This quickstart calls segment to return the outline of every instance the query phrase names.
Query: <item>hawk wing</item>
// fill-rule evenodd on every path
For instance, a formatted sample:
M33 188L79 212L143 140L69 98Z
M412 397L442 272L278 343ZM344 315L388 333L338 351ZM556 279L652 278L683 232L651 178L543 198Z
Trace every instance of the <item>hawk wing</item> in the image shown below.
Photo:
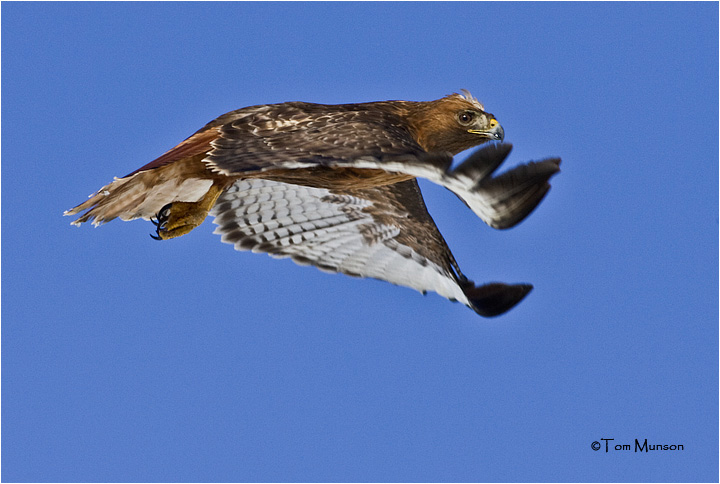
M267 253L276 258L290 258L300 265L312 265L329 272L338 272L353 276L376 278L423 292L433 291L451 300L460 301L482 315L491 316L503 313L522 300L532 287L526 284L509 285L498 283L476 286L462 274L449 248L426 209L416 181L410 180L390 185L359 189L326 189L257 178L239 180L219 198L211 214L215 216L216 232L222 235L222 241L233 244L236 249Z
M549 189L548 179L559 170L559 158L526 164L497 177L491 176L512 149L510 144L484 145L456 169L451 169L452 155L447 152L428 153L421 148L403 121L391 112L358 108L363 105L322 105L295 102L244 108L221 116L157 159L132 173L105 186L84 203L66 212L69 216L88 210L73 223L78 224L92 220L98 225L118 217L124 220L153 217L167 203L179 201L196 202L217 179L263 176L271 172L296 171L299 179L305 174L302 169L323 167L379 170L392 176L421 177L448 188L463 200L481 219L494 228L508 228L518 223L534 209Z
M206 126L204 130L217 130L217 137L210 142L211 148L203 159L212 171L229 176L241 176L253 173L324 167L381 170L390 173L425 178L451 190L488 225L500 229L512 227L532 212L550 188L548 179L559 171L560 158L553 158L536 163L531 162L496 177L491 176L513 148L510 144L486 144L455 169L451 169L453 157L447 152L428 153L421 148L400 119L389 112L352 110L342 106L327 106L302 103L287 103L240 110L222 117Z
M403 155L417 156L424 152L409 130L405 121L393 113L378 109L363 109L361 105L322 105L297 102L275 105L267 105L242 109L225 115L207 125L202 129L218 129L218 136L211 143L213 148L203 160L214 171L227 175L282 168L288 169L332 165L339 161L349 162L363 156L375 158Z
M118 217L123 220L152 219L165 204L177 201L193 202L199 200L212 184L212 180L247 175L253 172L286 170L304 167L331 166L338 162L349 164L358 157L367 156L376 159L386 156L417 156L425 153L408 131L403 121L392 113L358 108L354 105L323 105L299 102L253 106L227 113L212 121L163 155L122 178L118 178L90 196L87 201L65 212L65 215L74 215L88 210L72 223L77 225L91 220L96 226Z

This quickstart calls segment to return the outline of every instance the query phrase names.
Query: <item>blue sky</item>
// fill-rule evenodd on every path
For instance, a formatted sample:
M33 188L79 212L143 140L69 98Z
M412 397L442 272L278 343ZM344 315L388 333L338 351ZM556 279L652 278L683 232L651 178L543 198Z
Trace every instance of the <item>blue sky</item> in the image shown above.
M340 3L2 3L2 479L13 481L718 481L718 4L710 3ZM516 308L500 318L483 319L461 305L377 281L328 274L221 245L210 220L188 236L160 244L150 239L150 222L114 222L97 229L72 227L61 214L104 184L147 163L221 113L248 105L297 100L338 104L393 99L428 100L467 88L499 119L514 149L507 166L549 156L563 157L562 171L536 213L507 232L488 228L445 189L422 183L427 204L465 273L476 281L532 282L536 289ZM683 444L683 452L592 451L591 443L604 437L619 443Z

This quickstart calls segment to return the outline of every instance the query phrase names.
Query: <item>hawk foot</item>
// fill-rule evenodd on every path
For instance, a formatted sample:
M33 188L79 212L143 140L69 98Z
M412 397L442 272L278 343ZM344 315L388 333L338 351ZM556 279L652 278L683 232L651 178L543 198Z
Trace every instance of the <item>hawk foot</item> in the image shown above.
M224 185L218 184L213 184L203 198L196 202L186 202L180 201L169 203L162 207L156 216L151 222L157 227L156 234L150 236L156 240L165 240L182 236L188 233L198 226L202 224L211 209L224 189Z
M165 240L181 236L187 234L202 223L208 214L208 210L203 209L198 202L175 202L165 205L151 221L156 227L156 235L150 235L154 240Z

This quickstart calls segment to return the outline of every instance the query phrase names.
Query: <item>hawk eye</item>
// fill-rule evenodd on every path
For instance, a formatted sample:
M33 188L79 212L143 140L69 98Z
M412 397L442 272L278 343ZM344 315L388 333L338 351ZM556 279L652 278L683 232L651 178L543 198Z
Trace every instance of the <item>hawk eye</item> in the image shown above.
M475 119L476 115L474 112L470 111L462 111L457 116L458 120L461 125L466 126L472 123Z

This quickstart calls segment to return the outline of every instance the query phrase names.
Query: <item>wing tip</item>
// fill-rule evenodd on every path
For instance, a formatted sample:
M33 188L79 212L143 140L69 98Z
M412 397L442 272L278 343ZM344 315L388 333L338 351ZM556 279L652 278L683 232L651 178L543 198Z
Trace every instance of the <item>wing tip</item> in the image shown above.
M489 283L478 287L469 282L462 288L468 300L470 308L480 315L486 317L493 317L498 316L508 311L518 304L530 293L533 288L532 284L519 284Z
M502 202L502 207L494 208L494 212L488 220L484 219L491 227L502 230L511 228L521 222L534 211L547 194L551 187L550 179L560 172L561 158L550 158L537 162L531 162L516 167L511 170L491 179L484 180L478 184L478 190L486 193L487 197Z
M484 145L473 152L470 156L454 169L454 174L468 177L472 179L474 183L479 183L493 173L504 161L512 150L514 146L510 143L500 142L492 142Z

